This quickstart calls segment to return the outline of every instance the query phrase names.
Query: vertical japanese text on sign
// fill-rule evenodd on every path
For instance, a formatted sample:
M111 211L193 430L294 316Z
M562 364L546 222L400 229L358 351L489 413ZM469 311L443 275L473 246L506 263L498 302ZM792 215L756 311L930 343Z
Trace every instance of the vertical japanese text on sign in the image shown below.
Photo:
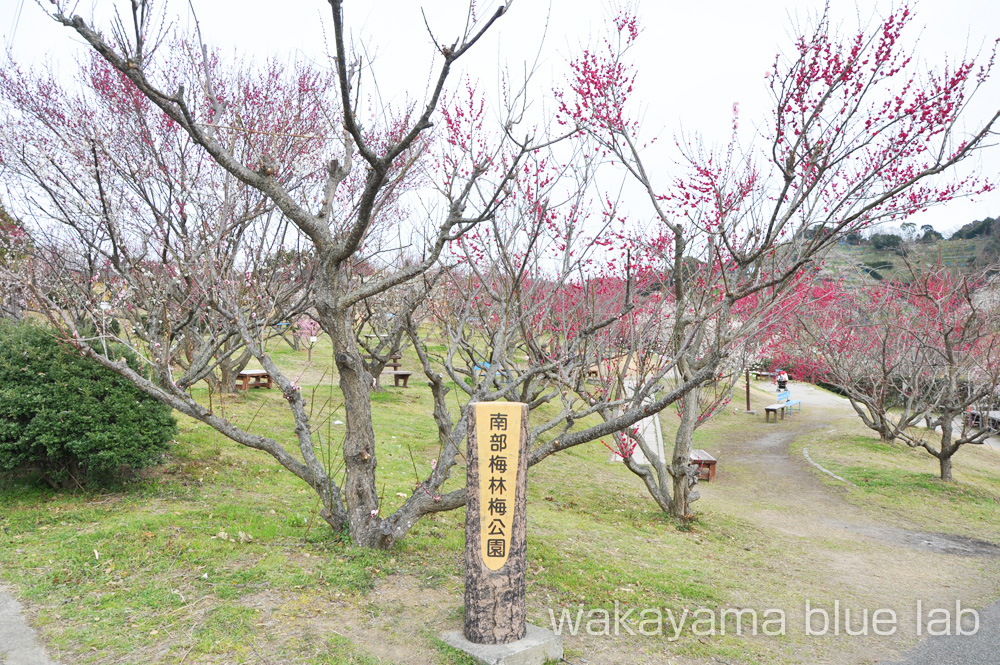
M520 403L494 402L477 404L476 431L478 445L480 525L483 563L491 570L499 570L508 560L513 524L514 491L517 486L517 475L520 441L522 408Z

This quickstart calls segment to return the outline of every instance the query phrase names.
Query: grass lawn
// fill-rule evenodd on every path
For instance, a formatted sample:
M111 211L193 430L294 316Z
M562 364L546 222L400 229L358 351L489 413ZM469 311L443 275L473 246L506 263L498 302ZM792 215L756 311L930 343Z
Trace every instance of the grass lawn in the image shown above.
M54 492L26 479L0 481L0 579L15 590L51 653L70 663L469 663L438 640L439 631L461 627L464 510L427 517L391 552L357 550L319 519L315 495L267 455L237 446L206 426L181 417L180 432L163 465L120 491ZM808 411L778 425L727 410L699 430L695 445L721 457L718 482L703 486L699 519L679 525L660 513L639 482L597 442L555 455L530 471L528 509L528 620L545 627L564 609L656 608L677 613L733 608L796 607L831 588L825 553L839 548L864 556L886 556L878 546L854 541L832 545L817 538L788 538L778 520L763 520L760 515L776 513L795 520L795 502L746 491L755 472L725 457L760 437L800 427L793 451L807 444L813 457L859 487L828 487L836 501L923 528L1000 541L1000 454L962 450L956 458L956 486L933 482L931 457L877 444L844 419L836 436L811 429ZM728 634L702 638L685 629L676 640L669 635L566 638L570 662L701 663L796 663L838 652L835 641L804 642L801 636L750 637ZM415 374L408 389L390 387L373 396L383 511L393 511L426 473L438 450L429 393ZM313 364L283 344L274 348L277 363L297 375L314 409L314 420L337 442L339 392L330 371L330 348L321 343L313 352ZM255 390L244 396L211 397L213 407L241 425L292 443L291 421L278 390ZM997 569L992 562L962 561L949 582L969 585L974 576ZM676 417L669 409L661 415L668 446ZM774 398L760 389L753 394L757 409ZM450 481L455 487L465 480L460 467ZM336 447L323 453L339 468ZM416 359L406 354L402 367L416 369ZM809 466L801 475L818 485ZM195 396L207 404L210 396L202 389Z
M1000 453L978 445L966 445L954 456L956 482L947 483L939 480L939 461L922 449L911 448L902 443L886 444L864 433L816 440L809 444L799 443L797 449L809 445L810 455L819 464L854 484L845 494L853 503L876 508L896 521L905 521L917 527L1000 543Z

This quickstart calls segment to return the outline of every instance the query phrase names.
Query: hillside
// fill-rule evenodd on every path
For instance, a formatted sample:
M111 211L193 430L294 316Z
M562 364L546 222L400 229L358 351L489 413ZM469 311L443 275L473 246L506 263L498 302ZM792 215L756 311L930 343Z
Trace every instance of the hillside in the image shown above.
M863 279L877 279L876 274L886 279L897 278L903 281L908 281L907 261L919 268L931 268L939 265L958 271L969 270L980 250L981 240L943 240L931 243L906 243L905 258L896 249L878 250L868 244L856 245L839 244L828 255L820 271L821 276L836 277L858 275Z

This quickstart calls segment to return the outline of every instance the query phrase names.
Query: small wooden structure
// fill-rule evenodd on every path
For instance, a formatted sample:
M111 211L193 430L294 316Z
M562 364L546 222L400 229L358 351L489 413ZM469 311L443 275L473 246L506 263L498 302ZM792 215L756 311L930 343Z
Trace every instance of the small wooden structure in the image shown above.
M694 449L691 454L691 463L699 469L699 479L709 482L714 480L716 468L717 460L706 451L701 449Z
M401 354L397 353L390 356L390 361L384 364L384 368L395 370L398 370L401 366ZM367 354L362 357L366 362L371 363L375 362L375 357L369 354Z
M399 353L393 353L383 367L382 374L392 376L395 387L407 387L408 379L414 372L400 369L402 355ZM369 363L375 363L375 357L370 354L363 355L363 360Z
M406 389L409 377L414 373L412 371L402 370L389 370L382 372L384 374L392 376L395 387L402 387Z
M251 388L264 388L271 389L273 386L273 380L266 370L262 369L245 369L238 373L237 380L240 384L239 386L244 392Z

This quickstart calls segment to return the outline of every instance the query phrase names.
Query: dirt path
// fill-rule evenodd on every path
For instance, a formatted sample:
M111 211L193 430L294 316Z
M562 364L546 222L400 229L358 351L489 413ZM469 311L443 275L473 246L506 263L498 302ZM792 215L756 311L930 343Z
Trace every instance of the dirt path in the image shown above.
M847 400L805 384L796 384L796 397L808 405L806 415L797 413L782 421L774 433L732 448L728 451L738 458L739 463L753 470L753 476L769 479L764 489L756 484L747 488L758 498L762 496L780 505L782 509L765 511L759 516L777 529L797 537L828 537L840 531L845 531L904 547L921 551L1000 557L1000 546L957 536L929 533L903 529L881 522L873 521L871 516L839 495L809 469L809 462L804 455L792 454L789 449L790 444L814 431L836 432L836 422L853 413ZM787 520L788 510L799 517L793 522Z
M804 384L794 384L795 398L803 400L804 410L770 426L774 430L761 437L749 437L727 443L721 451L720 468L732 468L735 482L727 482L728 487L699 486L706 501L748 518L795 544L808 544L803 569L815 571L814 582L803 593L812 605L851 607L859 610L893 609L899 618L899 629L893 636L839 636L803 642L803 649L796 651L800 663L870 663L894 658L917 641L916 601L933 608L980 607L998 594L994 580L983 585L982 570L1000 560L1000 545L971 539L920 531L882 519L872 509L859 507L847 499L849 487L816 472L800 451L789 449L794 440L807 444L817 432L826 436L839 430L856 430L857 424L847 400ZM789 631L805 631L805 612L790 608L790 618L798 614L799 626L789 620ZM838 655L826 661L830 648Z

